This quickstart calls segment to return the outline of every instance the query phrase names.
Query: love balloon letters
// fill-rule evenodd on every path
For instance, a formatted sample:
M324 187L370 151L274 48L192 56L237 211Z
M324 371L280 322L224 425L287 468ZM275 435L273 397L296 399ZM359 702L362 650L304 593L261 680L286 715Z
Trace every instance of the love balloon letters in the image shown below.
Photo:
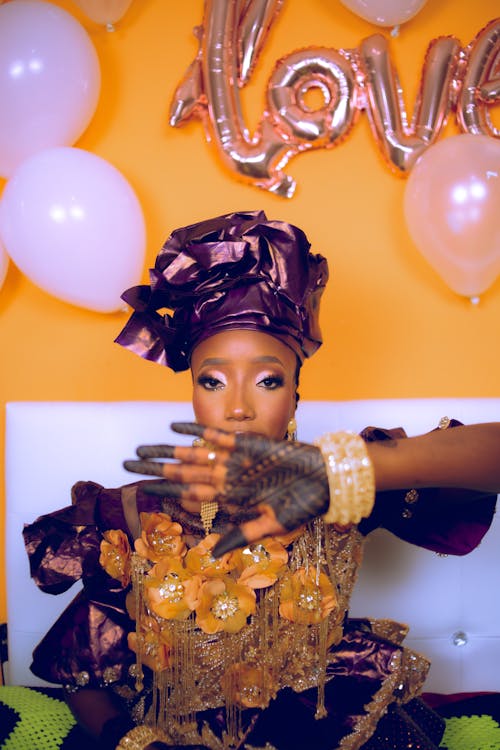
M283 169L294 155L309 149L334 147L347 137L362 111L366 111L374 138L386 161L395 173L406 176L426 149L437 140L451 111L455 111L457 124L461 133L499 138L500 132L492 122L490 108L500 101L500 19L494 19L484 27L466 48L453 35L432 39L425 55L412 119L408 122L401 88L386 37L378 33L363 39L357 48L347 50L322 47L309 47L294 51L276 62L266 88L266 106L254 135L250 134L243 118L240 92L249 81L270 29L280 11L283 0L256 0L243 4L233 0L206 0L202 27L197 27L199 51L175 91L171 104L170 125L179 127L194 117L202 120L225 165L243 181L288 198L293 196L297 184ZM323 104L315 108L308 105L308 91L319 90Z

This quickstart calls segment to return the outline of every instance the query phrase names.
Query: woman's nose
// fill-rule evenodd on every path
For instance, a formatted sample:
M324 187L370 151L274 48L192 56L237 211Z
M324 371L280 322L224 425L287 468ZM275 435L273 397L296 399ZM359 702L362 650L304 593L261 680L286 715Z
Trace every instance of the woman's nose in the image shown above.
M237 389L239 390L233 392L228 399L226 406L226 418L230 420L241 421L252 419L255 417L255 411L251 400L243 390Z

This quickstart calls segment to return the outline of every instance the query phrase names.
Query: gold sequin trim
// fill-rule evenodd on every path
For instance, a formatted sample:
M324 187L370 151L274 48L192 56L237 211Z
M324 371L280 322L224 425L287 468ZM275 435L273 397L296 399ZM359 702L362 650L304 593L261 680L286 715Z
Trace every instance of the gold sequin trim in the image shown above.
M75 681L78 686L78 687L82 687L86 686L89 682L90 680L90 676L88 672L86 671L82 671L76 674Z
M415 489L411 489L406 493L405 498L405 502L409 504L412 504L418 501L419 497L419 492Z
M394 653L390 661L390 666L393 671L391 676L387 679L372 701L364 707L368 714L361 717L355 726L353 732L341 740L338 750L358 750L373 734L380 719L386 712L390 704L396 699L400 702L404 703L417 696L420 692L427 676L430 664L425 657L404 647L402 650Z
M113 667L109 667L104 670L103 675L103 680L105 685L109 685L113 683L118 681L120 675L118 669Z
M115 750L144 750L145 747L154 742L158 741L162 741L166 739L161 733L151 727L145 726L138 726L130 730L120 741Z

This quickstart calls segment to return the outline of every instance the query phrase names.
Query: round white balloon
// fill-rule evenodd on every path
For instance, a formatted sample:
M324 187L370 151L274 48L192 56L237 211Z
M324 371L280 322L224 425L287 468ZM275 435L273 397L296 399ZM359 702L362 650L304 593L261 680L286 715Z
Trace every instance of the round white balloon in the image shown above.
M401 24L407 21L417 14L425 4L427 0L341 0L342 4L357 15L366 20L377 25L384 26L393 26Z
M120 297L123 290L139 282L144 261L146 232L142 208L132 187L119 171L105 160L87 151L69 147L60 147L42 151L24 162L6 184L0 204L0 236L7 252L20 270L41 288L60 299L82 307L101 312L114 312L124 307Z
M2 106L0 122L0 176L10 177L23 160L48 147L72 145L85 130L94 114L98 103L101 77L97 54L88 34L80 23L66 11L53 4L39 0L18 0L0 5L0 99Z
M404 211L409 233L416 247L452 290L461 295L474 299L487 290L500 275L500 141L485 135L459 134L444 139L430 146L417 161L406 183L404 198Z

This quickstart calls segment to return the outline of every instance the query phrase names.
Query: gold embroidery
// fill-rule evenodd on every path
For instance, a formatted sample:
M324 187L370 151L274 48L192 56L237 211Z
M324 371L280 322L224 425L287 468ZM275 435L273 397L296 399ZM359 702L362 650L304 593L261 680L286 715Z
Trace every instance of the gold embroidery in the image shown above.
M211 535L199 542L201 563L193 556L196 546L165 567L168 574L175 569L181 574L187 608L162 609L170 619L161 616L150 607L150 596L157 609L157 597L162 588L157 572L163 561L154 564L136 554L132 555L135 613L137 628L128 644L137 652L137 690L142 688L142 662L153 668L153 703L147 721L157 727L175 744L201 743L194 714L207 709L225 705L227 725L223 738L219 740L206 725L201 732L203 743L212 750L229 750L243 747L248 731L242 732L241 710L248 707L266 707L279 690L288 687L298 692L317 687L317 719L325 715L324 694L327 664L335 662L335 653L327 653L330 647L339 643L343 636L343 624L362 555L364 538L355 527L339 532L318 518L292 540L286 550L277 540L268 540L247 550L229 554L223 565L204 564L218 535ZM398 650L391 659L391 674L377 693L354 729L341 743L342 750L353 750L369 738L385 709L394 699L415 694L423 682L428 664L423 658ZM406 633L406 627L390 621L373 622L374 633L400 643ZM204 586L210 595L202 606Z

